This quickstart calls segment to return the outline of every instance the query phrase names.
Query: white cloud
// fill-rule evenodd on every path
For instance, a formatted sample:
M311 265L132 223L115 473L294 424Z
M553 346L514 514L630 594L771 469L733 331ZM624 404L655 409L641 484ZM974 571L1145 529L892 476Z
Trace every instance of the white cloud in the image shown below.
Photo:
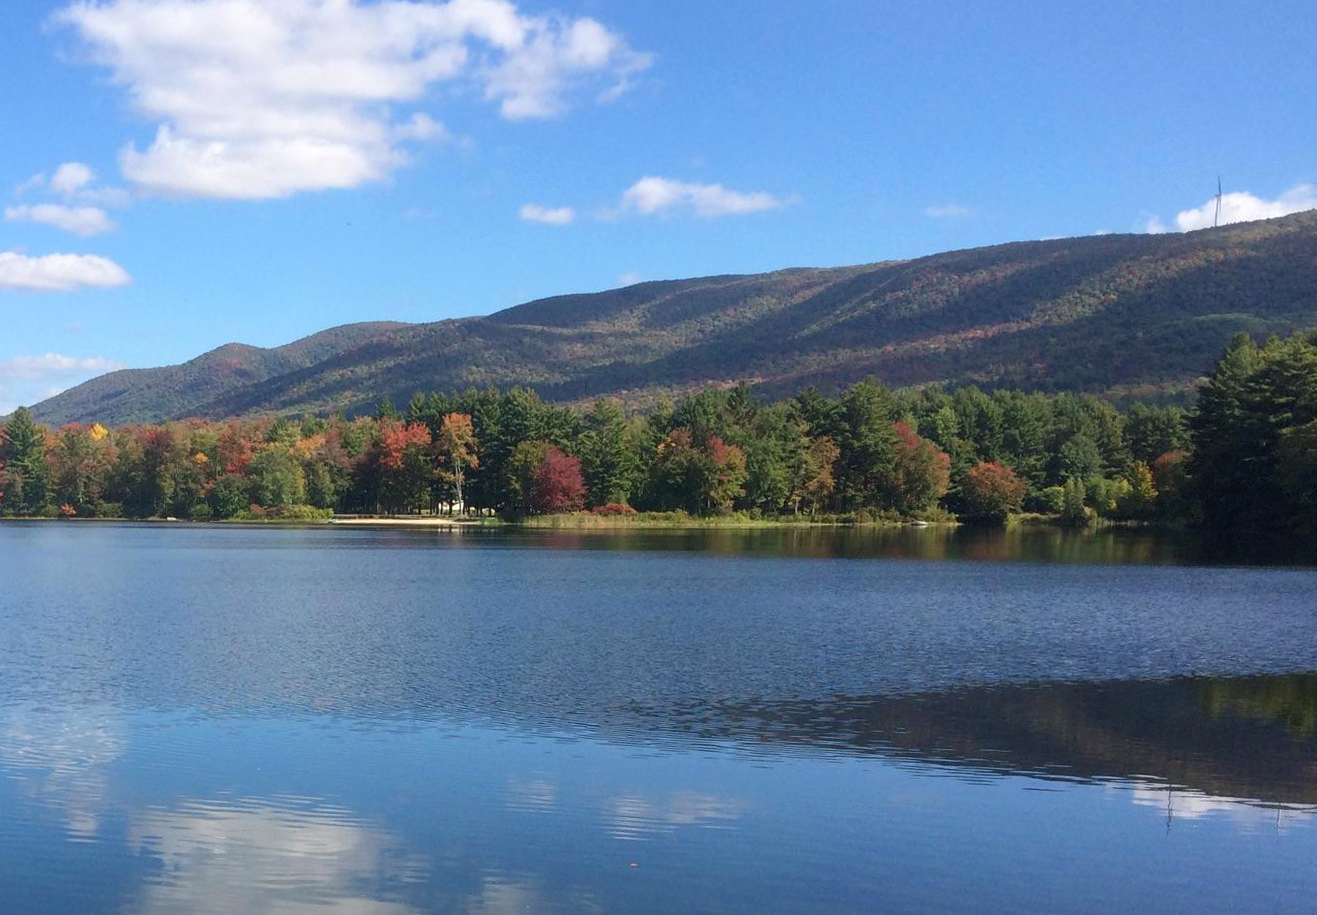
M94 172L86 165L77 161L60 165L50 180L48 185L51 190L64 196L71 196L87 187L94 179Z
M973 215L973 211L964 205L952 203L924 207L924 214L928 217L938 219L960 219L967 218Z
M622 288L638 284L643 281L643 277L639 272L633 271L628 271L621 274L617 279L618 287Z
M445 125L435 121L428 115L421 112L416 112L409 121L394 127L392 136L397 140L404 141L408 140L423 141L442 141L450 138L449 132Z
M33 257L12 252L0 252L0 290L16 290L67 291L85 287L100 288L111 288L125 285L131 281L129 275L119 265L104 257L92 255L57 254Z
M94 207L73 207L57 204L40 204L7 207L4 212L5 221L18 222L31 222L51 225L84 236L92 236L113 230L115 226L104 210Z
M409 160L404 142L447 137L445 129L424 113L400 118L395 108L420 103L435 84L458 81L473 84L509 118L549 117L562 113L573 90L592 80L606 83L605 96L622 90L652 59L630 49L623 38L592 19L524 15L511 0L379 0L83 0L64 9L56 20L77 30L94 61L109 68L140 113L157 122L156 138L145 151L132 144L122 151L120 165L127 180L154 193L227 198L272 198L381 180Z
M597 96L600 102L613 101L628 89L634 76L652 64L653 56L632 51L621 38L592 19L584 18L569 22L550 20L557 27L539 30L523 43L517 52L484 72L486 97L500 101L500 110L504 117L514 119L554 117L562 112L564 91L582 75L605 68L613 72L615 82Z
M47 186L47 176L43 173L39 173L34 175L17 185L14 189L14 196L21 197L30 192L42 189Z
M1317 188L1309 184L1300 184L1288 190L1274 200L1261 199L1248 192L1234 192L1222 195L1221 202L1220 224L1224 224L1273 218L1317 208ZM1217 198L1212 198L1200 207L1179 212L1176 218L1176 223L1181 232L1213 227Z
M0 360L0 378L33 381L43 381L75 375L113 371L125 367L119 363L103 357L72 357L54 353L48 353L42 356L18 357Z
M1166 226L1159 217L1150 215L1142 225L1142 231L1148 234L1162 234L1168 231Z
M95 173L89 166L78 162L62 163L48 179L45 173L38 173L17 186L14 192L16 197L22 197L29 193L40 191L46 191L73 201L87 205L118 206L127 205L130 196L123 189L94 185Z
M575 210L569 206L554 208L547 207L535 204L526 204L520 208L520 220L558 226L571 224L575 218Z
M732 215L740 215L780 208L786 202L768 193L762 192L745 193L728 189L719 184L697 184L653 176L642 178L624 192L620 206L621 212L634 212L644 215L655 215L686 212L705 218Z

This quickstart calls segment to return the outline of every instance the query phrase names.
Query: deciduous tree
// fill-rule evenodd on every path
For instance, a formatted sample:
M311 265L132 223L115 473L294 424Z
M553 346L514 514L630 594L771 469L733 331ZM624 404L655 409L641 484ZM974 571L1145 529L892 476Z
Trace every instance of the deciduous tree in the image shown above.
M1001 523L1008 519L1010 514L1020 511L1028 487L1008 466L995 462L982 462L969 470L963 488L966 516L971 520Z

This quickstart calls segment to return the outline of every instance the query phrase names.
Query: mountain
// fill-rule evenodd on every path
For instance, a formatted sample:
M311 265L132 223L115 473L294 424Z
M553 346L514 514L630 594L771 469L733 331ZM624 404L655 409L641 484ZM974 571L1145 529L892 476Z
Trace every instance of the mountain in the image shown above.
M482 317L418 324L350 324L271 351L231 345L177 367L111 373L45 401L33 410L45 422L92 421L115 423L203 416L368 410L386 395L401 405L416 391L519 385L533 386L548 400L571 402L608 394L639 404L698 386L750 380L765 397L785 396L811 384L830 391L872 374L892 386L941 382L1096 392L1112 396L1186 394L1234 333L1281 334L1317 323L1317 210L1282 218L1183 234L1115 235L1014 243L860 266L643 283L614 291L542 299Z
M407 325L396 322L369 322L336 327L277 348L265 349L238 343L229 343L183 364L158 368L118 370L99 376L47 400L33 408L34 415L47 423L96 422L119 424L200 415L200 405L250 385L309 366L356 347L370 339Z

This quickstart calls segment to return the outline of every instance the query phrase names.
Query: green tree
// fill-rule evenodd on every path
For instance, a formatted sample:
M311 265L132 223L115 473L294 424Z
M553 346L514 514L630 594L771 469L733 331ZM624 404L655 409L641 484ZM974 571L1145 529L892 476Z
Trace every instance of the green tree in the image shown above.
M1103 469L1103 457L1096 443L1084 433L1077 433L1062 445L1057 455L1057 474L1064 480L1077 479L1086 481L1101 477Z
M6 466L9 480L5 495L4 510L12 514L33 516L45 514L50 507L50 475L46 460L46 432L33 418L29 410L21 406L13 413L0 434L0 457Z
M875 381L867 380L854 385L843 394L839 406L839 437L837 441L840 451L837 483L843 503L850 509L885 507L891 489L898 438L894 425L894 405L890 393Z
M746 463L745 503L752 509L768 514L780 513L790 503L796 504L809 472L811 442L808 435L808 427L795 403L789 402L755 410L745 421L738 444L744 451Z
M1088 524L1090 520L1089 514L1086 504L1087 494L1083 481L1077 477L1073 477L1064 483L1063 490L1062 505L1060 513L1060 521L1069 526L1082 526Z
M640 461L624 408L619 401L610 399L597 399L582 419L582 428L577 447L581 460L589 504L596 506L615 503L626 504L630 502L642 470Z
M213 517L220 519L228 519L248 509L251 503L250 485L246 477L238 474L225 474L217 479L208 497Z
M656 457L651 467L651 480L648 491L655 502L654 507L667 510L682 509L695 514L710 514L729 511L736 499L743 495L747 476L745 455L738 447L727 445L715 435L701 442L688 428L679 428L669 433L658 446Z
M1188 468L1196 489L1196 500L1207 524L1218 530L1226 530L1235 526L1247 510L1246 500L1251 489L1250 471L1242 462L1251 446L1242 435L1247 408L1249 381L1261 365L1262 356L1252 337L1240 333L1232 340L1206 383L1199 390L1197 402L1189 420L1193 449Z
M304 472L300 462L291 450L275 443L262 448L253 459L249 471L252 501L266 508L281 508L305 504L306 496Z
M1132 405L1126 415L1125 433L1133 459L1150 465L1160 456L1168 452L1186 449L1190 443L1185 411L1178 407L1158 407L1140 403Z
M376 410L375 419L379 421L387 420L402 423L403 417L394 405L390 397L386 396L380 402Z
M1134 461L1124 479L1128 487L1117 507L1119 517L1129 520L1145 520L1151 517L1155 510L1155 503L1158 494L1154 482L1152 471L1148 464L1141 461Z
M1295 530L1308 538L1317 538L1317 420L1285 430L1278 448L1278 479L1293 518Z
M1285 442L1306 424L1317 420L1317 335L1299 335L1286 340L1271 340L1259 349L1247 337L1234 340L1204 387L1190 422L1195 447L1188 466L1197 507L1209 529L1239 541L1274 538L1296 529L1298 522L1294 499L1300 494L1288 489Z
M514 448L505 466L505 504L507 509L518 514L530 514L534 509L535 478L537 470L544 462L551 444L542 440L520 441Z

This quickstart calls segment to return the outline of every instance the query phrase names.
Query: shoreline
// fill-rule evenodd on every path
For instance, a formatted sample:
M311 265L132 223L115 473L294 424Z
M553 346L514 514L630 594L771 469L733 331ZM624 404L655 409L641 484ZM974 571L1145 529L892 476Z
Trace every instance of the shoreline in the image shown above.
M72 517L2 517L0 522L75 524L131 524L204 526L271 526L402 527L448 529L599 530L682 529L758 529L927 528L948 529L961 526L959 521L890 520L858 521L789 519L754 519L736 516L703 518L695 516L660 518L599 517L586 514L538 516L516 520L505 520L497 517L457 518L441 516L375 517L344 517L301 519L251 519L194 520L178 518Z
M183 525L190 526L211 525L237 527L287 526L292 527L328 526L354 528L384 527L455 530L459 529L573 531L677 530L870 529L911 529L950 530L968 525L958 520L878 519L865 521L843 520L811 520L803 518L757 519L737 515L706 517L673 515L669 516L600 516L581 514L545 515L509 520L494 516L471 518L444 516L416 516L388 517L340 516L328 518L254 518L211 520L195 520L172 517L158 518L94 517L0 517L0 522L42 523ZM1182 531L1182 527L1146 522L1121 522L1101 521L1080 526L1064 524L1058 517L1024 513L995 528L1052 528L1077 532L1111 529Z

